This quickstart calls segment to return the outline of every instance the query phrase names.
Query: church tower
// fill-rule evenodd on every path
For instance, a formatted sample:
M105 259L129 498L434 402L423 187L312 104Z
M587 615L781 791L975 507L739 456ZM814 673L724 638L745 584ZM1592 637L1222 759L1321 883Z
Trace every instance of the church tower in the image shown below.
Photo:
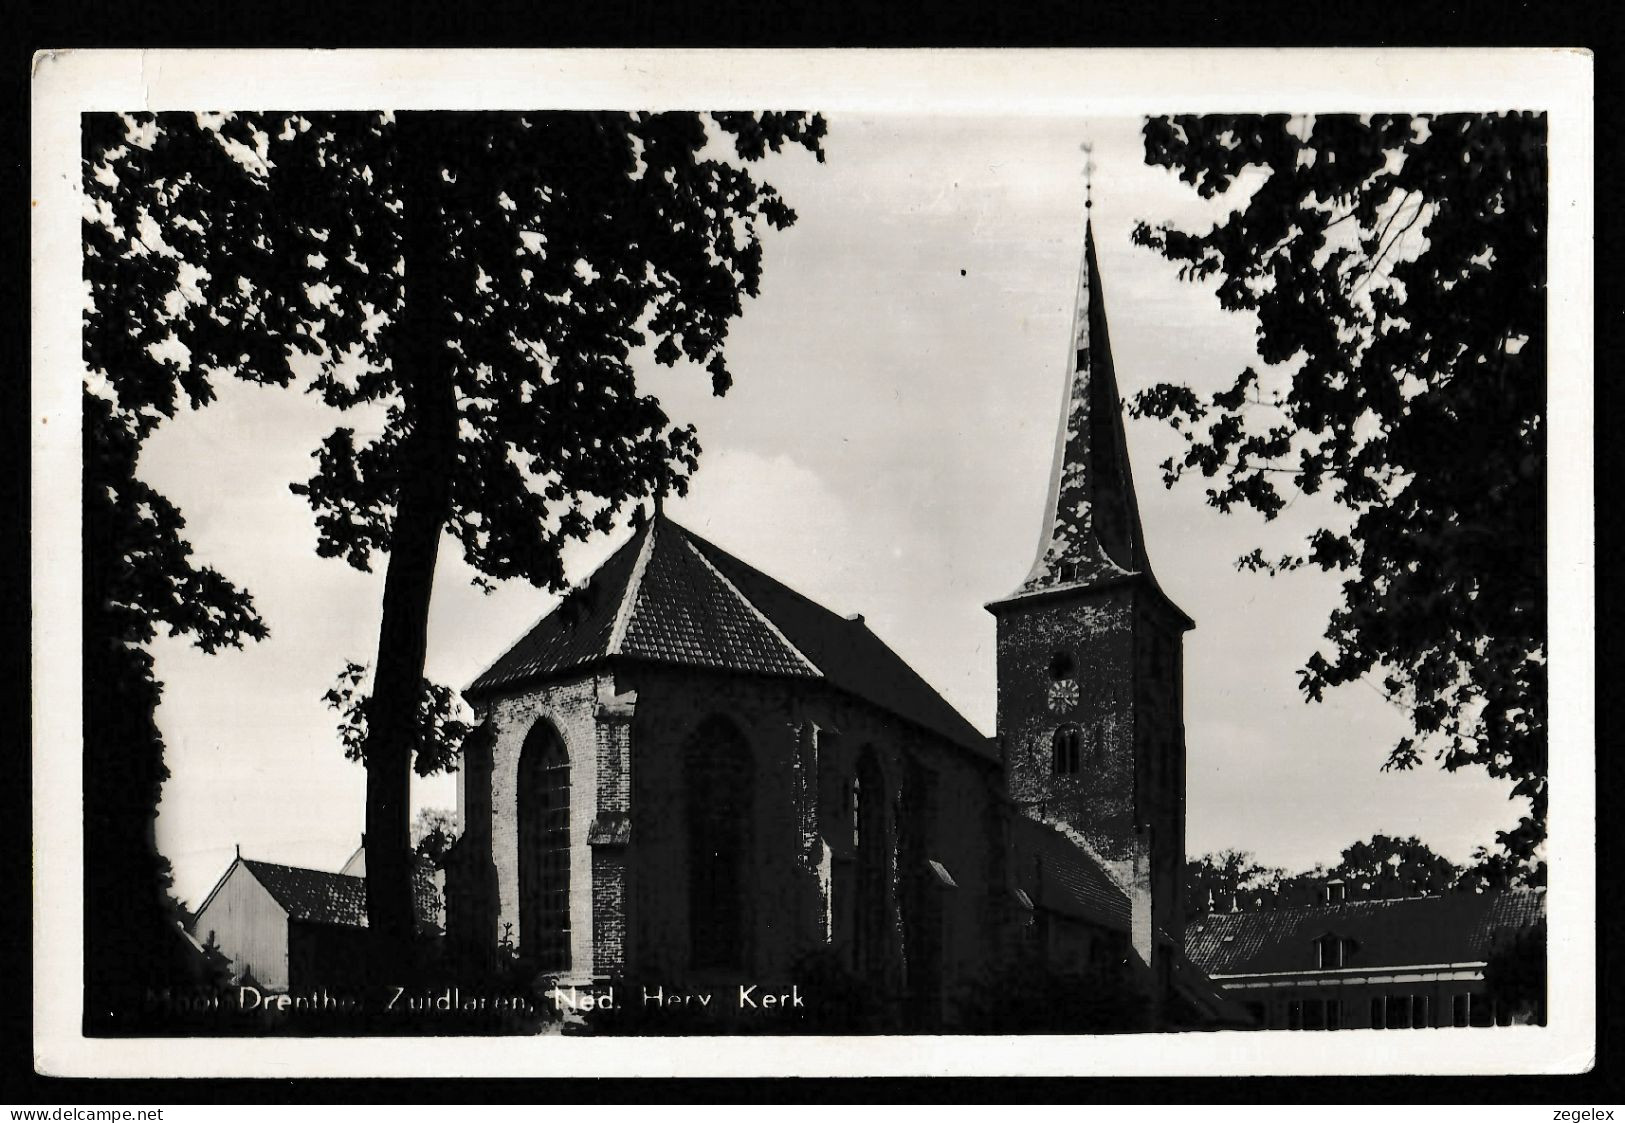
M1092 232L1086 222L1084 254L1077 292L1062 411L1037 557L1024 582L1009 596L987 606L997 620L997 727L1009 793L1025 814L1079 835L1131 896L1133 944L1142 961L1164 971L1167 957L1159 953L1159 931L1177 947L1184 941L1180 899L1184 859L1185 749L1182 709L1182 637L1194 624L1160 589L1149 567L1132 479Z

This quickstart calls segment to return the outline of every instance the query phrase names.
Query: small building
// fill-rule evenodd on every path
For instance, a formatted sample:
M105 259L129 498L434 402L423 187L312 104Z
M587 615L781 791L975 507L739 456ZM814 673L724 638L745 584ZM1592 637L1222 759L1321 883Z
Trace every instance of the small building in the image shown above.
M1186 927L1186 950L1190 959L1228 996L1241 1002L1262 1028L1320 1030L1364 1028L1397 1029L1503 1025L1527 1019L1531 1013L1490 992L1485 973L1491 957L1519 937L1531 934L1545 919L1545 890L1537 888L1379 900L1344 901L1334 885L1322 905L1258 911L1209 912Z
M193 920L193 935L204 944L212 944L231 960L231 981L277 992L353 982L365 967L367 957L366 878L248 859L238 855L198 909ZM414 884L420 936L433 937L439 934L440 897L430 867L420 865Z

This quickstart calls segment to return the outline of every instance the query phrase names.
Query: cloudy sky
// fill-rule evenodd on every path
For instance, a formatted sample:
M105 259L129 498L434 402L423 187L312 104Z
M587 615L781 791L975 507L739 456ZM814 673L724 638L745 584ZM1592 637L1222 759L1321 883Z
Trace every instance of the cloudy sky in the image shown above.
M1094 224L1116 365L1124 395L1165 379L1216 389L1255 359L1251 319L1220 313L1208 289L1179 281L1172 266L1128 241L1136 219L1205 225L1217 211L1165 172L1144 167L1136 119L833 116L823 166L800 153L778 157L762 169L800 212L797 225L766 240L763 292L735 327L729 346L736 387L717 401L702 371L644 366L672 416L697 423L704 450L690 496L668 507L682 523L840 613L856 612L983 731L994 731L993 619L981 606L1013 590L1034 559L1068 353L1067 330L1083 235L1083 141L1093 144ZM337 417L311 397L231 382L207 410L169 422L147 445L140 473L181 506L198 556L252 591L273 635L249 650L205 656L175 640L155 645L170 770L159 818L160 845L175 865L178 894L196 905L240 846L250 856L336 870L357 844L363 821L363 770L343 757L323 694L346 659L373 659L383 578L315 557L311 513L286 486L311 474L310 453ZM1304 868L1377 831L1415 834L1457 862L1517 820L1520 807L1480 772L1378 771L1405 718L1362 683L1308 706L1296 690L1296 669L1319 642L1337 582L1310 572L1276 578L1235 572L1234 558L1258 544L1269 554L1291 549L1327 512L1302 498L1277 522L1207 509L1199 481L1164 490L1155 465L1180 446L1157 422L1129 422L1128 434L1152 564L1163 587L1197 622L1185 641L1190 853L1238 846L1273 864ZM430 624L429 676L463 687L555 603L523 583L480 594L453 547L443 550ZM582 580L625 538L625 530L570 555L571 576ZM453 778L416 781L416 806L454 806Z

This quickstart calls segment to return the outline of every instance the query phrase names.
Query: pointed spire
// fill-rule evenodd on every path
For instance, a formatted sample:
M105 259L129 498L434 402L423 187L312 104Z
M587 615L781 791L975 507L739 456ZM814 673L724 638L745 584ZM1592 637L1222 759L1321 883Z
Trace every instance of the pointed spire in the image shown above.
M1057 587L1088 585L1128 574L1149 572L1128 458L1120 398L1110 348L1102 286L1089 213L1093 199L1086 200L1084 243L1070 336L1063 400L1041 539L1034 565L1016 596ZM1086 163L1086 178L1093 170L1092 155Z

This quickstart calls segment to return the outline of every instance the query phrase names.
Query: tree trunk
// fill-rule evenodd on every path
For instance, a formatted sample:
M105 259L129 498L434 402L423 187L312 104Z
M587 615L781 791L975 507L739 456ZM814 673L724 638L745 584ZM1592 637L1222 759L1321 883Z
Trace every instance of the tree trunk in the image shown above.
M396 167L403 196L404 303L399 313L400 334L394 357L408 429L402 448L372 695L368 705L366 847L368 917L375 957L373 966L387 982L410 969L414 927L413 874L409 835L410 776L417 735L416 715L425 664L428 620L439 540L451 509L450 474L455 453L457 410L451 357L441 314L444 259L440 252L440 164L423 114L404 113L398 118Z

